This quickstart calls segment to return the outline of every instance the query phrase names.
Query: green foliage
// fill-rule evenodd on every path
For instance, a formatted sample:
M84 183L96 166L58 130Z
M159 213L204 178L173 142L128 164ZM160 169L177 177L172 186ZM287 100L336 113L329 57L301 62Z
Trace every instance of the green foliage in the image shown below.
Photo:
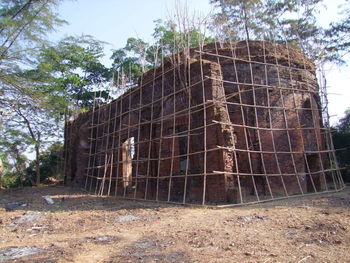
M200 27L201 25L197 26L193 25L188 25L181 29L174 21L169 20L164 22L161 20L155 20L155 26L153 36L156 43L153 45L152 50L155 50L156 46L161 47L160 50L162 55L165 56L178 52L187 47L195 47L206 44L214 42L214 39L205 35L202 31Z
M8 188L28 186L32 186L35 185L36 179L36 160L29 162L27 158L23 153L26 143L20 142L21 138L17 131L7 131L1 139L0 144L0 156L3 162L5 169L2 179L3 187ZM56 142L48 146L47 150L41 153L39 158L40 176L40 181L44 182L46 178L51 177L58 179L63 179L63 147L62 143Z
M342 133L350 133L350 108L345 111L345 116L339 120L339 122L336 128L337 128L338 131Z
M46 35L63 22L55 12L61 0L3 0L0 4L0 100L0 107L9 116L2 116L2 123L3 135L0 141L0 148L8 154L9 163L12 165L11 172L22 183L23 172L27 161L24 155L27 149L35 148L36 155L40 154L41 149L54 133L59 119L56 115L55 109L62 108L62 104L66 103L57 91L52 97L41 85L50 79L43 74L35 75L29 69L34 68L37 62L36 58L39 48L46 45Z
M64 119L68 114L68 109L72 106L72 101L76 107L88 107L92 105L94 97L93 89L107 80L109 72L99 61L103 54L102 49L102 43L88 36L84 36L79 38L68 37L61 41L56 45L46 45L41 48L36 60L37 66L33 69L26 70L18 74L22 80L21 86L26 88L24 93L23 90L15 90L6 93L7 97L4 106L7 112L11 112L10 116L4 117L5 122L4 125L7 135L0 141L0 145L10 145L11 152L17 153L12 155L13 162L19 165L19 154L23 154L23 149L28 147L35 150L37 169L39 169L39 156L42 150L54 140L57 140L62 134ZM104 99L109 95L105 92L100 92L98 100ZM19 175L22 169L18 170Z
M42 152L39 158L40 166L40 182L45 182L45 179L51 177L60 180L64 178L63 171L63 147L62 143L56 142L51 145L46 151ZM35 182L37 174L36 173L36 161L31 161L25 171L25 178L24 185L31 185Z
M264 30L262 21L264 12L264 5L262 1L258 0L249 0L245 1L237 0L211 0L212 4L216 5L216 7L220 8L220 12L214 16L214 27L219 26L220 34L224 34L224 38L227 38L236 40L247 39L249 40L253 38L259 37Z
M15 188L20 187L20 181L18 176L14 173L6 172L2 178L2 184L4 188Z
M338 62L340 65L345 63L343 56L350 53L350 1L347 0L345 5L342 8L343 17L340 21L331 23L330 28L324 31L326 39L325 38L326 46L326 50L331 54L328 56L328 60Z
M350 182L350 109L349 109L345 112L345 116L341 119L339 120L338 124L334 130L333 131L333 139L334 147L337 149L342 149L344 150L337 151L337 158L340 165L340 167L345 167L346 169L342 171L345 181Z
M3 166L3 170L1 174L0 172L0 179L1 181L0 186L4 188L9 188L16 187L19 185L19 181L15 173L11 172L12 168L13 167L9 161L9 157L7 152L3 151L4 150L0 148L0 162L1 162Z
M321 30L317 25L316 20L317 9L322 0L251 0L247 1L235 0L211 0L211 2L219 11L214 15L213 19L214 23L213 27L219 29L218 37L223 39L232 41L245 39L252 40L273 40L279 42L286 42L295 47L301 49L310 56L316 59L323 54L319 47L322 39Z
M145 72L151 68L158 65L162 58L171 54L182 51L185 47L193 47L205 44L213 41L213 39L205 36L198 28L191 26L182 31L178 27L173 21L168 21L156 20L153 36L154 40L154 44L147 43L139 38L129 38L124 48L114 50L111 58L113 62L112 66L114 74L120 83L127 82L132 83L136 83L139 77Z
M14 167L19 167L26 163L27 158L22 154L26 149L27 145L31 144L32 142L31 138L27 136L25 132L18 130L13 129L7 126L2 130L2 135L0 138L0 155L5 167L9 171Z
M0 138L0 157L3 163L5 170L4 170L2 179L3 187L7 188L12 187L16 187L20 186L22 180L24 175L24 170L26 166L27 161L27 157L23 153L27 144L30 144L30 138L25 137L25 133L21 133L20 131L11 129L6 126L7 128L2 130L2 135Z
M0 105L7 101L7 93L12 91L24 93L27 91L27 86L23 85L24 79L20 76L23 64L28 67L32 64L32 59L36 52L37 47L45 41L46 34L54 29L54 27L65 22L60 19L54 11L57 7L59 0L4 0L0 2L0 94L3 95L0 99Z
M22 44L25 41L33 43L33 42L42 41L43 36L54 29L58 25L66 22L61 20L53 10L56 9L60 1L58 0L2 0L0 4L0 19L1 31L0 29L3 51L6 51L19 43L15 43L18 39Z
M107 83L111 76L109 69L104 66L100 61L103 54L103 42L98 41L90 36L83 36L79 37L68 37L62 40L55 45L46 46L41 48L37 59L38 63L35 69L26 72L26 78L36 83L34 88L44 94L48 105L57 109L66 109L72 101L76 107L91 107L93 102L94 96L93 90Z

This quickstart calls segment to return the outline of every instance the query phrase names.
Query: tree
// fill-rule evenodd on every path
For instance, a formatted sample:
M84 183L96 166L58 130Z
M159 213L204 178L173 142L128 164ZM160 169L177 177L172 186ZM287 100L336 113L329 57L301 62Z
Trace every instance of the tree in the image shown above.
M211 0L211 3L220 9L220 12L214 15L214 27L219 26L220 30L222 30L225 38L229 38L237 40L244 39L250 40L252 37L255 38L259 36L263 30L263 24L260 23L262 19L263 13L263 5L262 1L258 0L249 0L245 1L239 0Z
M107 85L110 75L110 71L99 61L103 54L103 43L88 36L81 37L68 37L60 41L56 44L45 44L39 50L37 57L33 58L33 63L36 63L32 69L24 69L17 73L18 79L16 80L23 89L13 89L5 93L7 98L3 102L4 111L10 112L10 116L4 117L4 121L3 125L6 129L16 131L17 137L27 139L19 141L24 145L32 146L35 153L35 162L36 184L40 184L40 158L41 154L52 141L62 139L62 132L57 134L57 130L62 131L63 125L70 117L70 113L77 109L79 112L93 105L95 97L94 90ZM97 99L105 101L108 95L107 91L103 91L98 93Z
M336 127L339 132L346 133L350 133L350 108L345 111L345 116L339 120L338 125Z
M0 106L6 99L8 92L16 91L25 92L26 87L22 86L19 74L24 66L30 66L32 63L31 59L39 44L43 43L47 33L51 31L58 25L65 22L59 18L54 11L61 0L2 0L0 4L0 95L3 95L0 99Z
M240 40L244 39L251 40L271 40L279 42L286 42L295 47L301 49L310 56L316 59L321 56L322 52L319 46L321 42L321 29L317 26L316 19L317 8L322 0L251 0L247 1L237 0L211 0L211 2L219 11L213 17L214 23L213 27L219 27L220 32L217 35L225 40Z
M10 100L11 104L7 105L7 108L11 110L12 113L10 117L6 119L5 125L13 139L8 138L2 143L6 145L10 139L14 142L11 145L13 154L15 153L16 162L19 162L20 158L19 157L27 150L26 147L34 146L37 176L36 181L36 185L39 185L40 181L40 167L39 158L42 150L56 134L55 133L59 124L59 119L55 119L49 112L53 110L47 105L45 105L45 96L40 96L37 93L30 96L23 96L19 93ZM32 99L35 95L36 100ZM19 149L20 146L22 150Z
M51 31L58 25L64 23L54 11L61 0L5 0L0 3L0 107L2 125L11 135L9 141L1 140L0 147L6 148L13 158L18 158L14 163L20 163L21 155L29 145L35 150L35 160L36 184L40 182L40 154L54 138L57 138L57 127L62 127L62 114L68 119L67 112L79 107L85 109L93 104L95 90L106 84L110 77L110 71L99 61L103 54L103 43L88 36L76 37L68 37L60 41L57 45L48 43L45 39L47 33ZM103 91L98 99L106 100L107 92ZM11 116L3 116L3 112L7 113Z
M170 54L178 52L186 48L191 47L195 47L213 42L214 40L212 37L206 36L203 28L208 27L207 22L205 19L202 21L187 21L191 18L181 18L180 16L178 23L173 20L169 20L164 22L161 20L155 20L155 26L153 36L155 43L152 49L154 50L156 48L154 46L158 46L162 56L172 55Z
M62 167L63 159L62 160L63 146L61 142L55 142L49 146L46 150L42 152L39 159L40 165L40 176L41 176L40 180L43 181L50 177L57 179L62 179L63 175ZM25 171L25 172L28 183L35 180L37 175L36 168L36 161L31 161Z
M128 78L127 81L133 84L137 82L138 77L151 67L152 62L149 59L149 54L148 54L150 46L149 44L138 38L128 38L127 42L125 47L120 49L114 50L111 59L113 60L112 64L112 68L116 75L117 75L122 79Z
M113 60L112 67L114 74L119 76L120 83L126 80L129 86L131 86L136 83L139 77L145 72L153 67L158 66L161 60L161 58L181 51L185 48L198 46L199 44L203 44L213 42L213 38L207 37L202 33L201 34L200 28L193 25L181 25L184 27L179 29L180 25L171 20L164 22L161 20L156 20L153 35L154 43L148 43L139 38L128 38L127 42L124 48L114 50L111 59Z
M29 145L29 138L26 137L25 134L7 127L7 128L2 131L2 135L0 139L0 156L4 163L3 184L6 187L10 186L23 186L24 176L24 170L28 161L27 157L23 154L26 150L26 146Z
M47 33L52 31L55 27L65 22L59 19L55 11L61 0L3 0L0 4L0 102L1 112L6 112L8 116L1 115L5 119L4 128L8 135L6 140L4 140L4 132L1 142L1 146L6 149L13 162L15 170L20 174L23 169L23 154L27 145L34 145L37 155L40 154L42 135L46 133L41 131L41 125L52 126L44 116L47 112L47 107L43 107L44 104L49 105L48 97L43 97L44 93L36 89L35 85L27 77L28 68L31 68L35 62L35 55L41 45L47 43L46 39Z
M343 7L342 13L345 15L340 21L331 23L330 28L324 31L325 39L326 37L326 50L331 54L328 56L328 60L337 62L341 64L345 64L344 56L350 52L350 1L347 0L345 5Z
M346 169L342 171L342 173L346 181L350 181L350 169L349 171L350 163L350 109L349 109L345 112L345 116L339 120L338 124L336 126L333 131L333 139L334 145L336 149L340 149L340 151L337 151L337 158L339 162L340 166L346 168Z
M4 170L5 170L4 167L4 165L2 161L2 159L0 156L0 189L4 188L3 187L2 179Z
M97 40L90 36L84 36L78 37L67 37L56 44L42 47L37 58L37 66L32 70L27 71L24 77L34 83L36 89L41 91L49 99L48 103L58 109L67 108L72 101L75 107L91 107L94 99L94 91L98 87L100 88L108 84L111 77L110 70L103 65L100 60L103 56L103 42ZM101 96L105 98L109 95L104 91Z

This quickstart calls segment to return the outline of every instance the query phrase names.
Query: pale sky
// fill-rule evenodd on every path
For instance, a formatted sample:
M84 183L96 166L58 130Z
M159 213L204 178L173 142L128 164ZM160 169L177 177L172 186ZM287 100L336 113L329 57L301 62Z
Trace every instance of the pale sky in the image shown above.
M109 43L105 49L106 56L103 62L108 65L110 63L109 58L111 54L111 50L124 47L129 37L139 37L151 43L154 26L153 20L160 19L167 20L175 5L174 0L85 0L78 0L74 1L68 0L61 4L58 12L62 18L69 22L69 24L58 29L59 30L50 37L55 41L68 35L77 35L86 34L94 36L97 39ZM346 67L338 68L333 66L327 68L327 77L329 97L329 112L331 116L331 123L335 123L343 114L346 109L350 107L350 67ZM320 11L321 24L325 25L339 17L337 7L345 1L343 0L324 0L325 8ZM212 8L209 4L209 0L188 0L187 3L190 9L203 14L207 14ZM347 62L350 64L350 57Z

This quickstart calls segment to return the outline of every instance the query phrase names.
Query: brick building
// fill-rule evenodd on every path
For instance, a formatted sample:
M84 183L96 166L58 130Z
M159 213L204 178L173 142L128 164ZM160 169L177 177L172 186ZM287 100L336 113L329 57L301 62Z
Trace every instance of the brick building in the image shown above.
M86 113L80 114L77 119L66 126L66 182L96 194L121 196L126 198L185 203L214 204L239 204L267 200L294 195L341 189L344 185L337 166L328 129L323 127L320 100L314 65L304 54L295 49L269 42L250 41L221 44L217 43L186 50L163 59L157 66L140 77L139 84L108 104L98 106Z

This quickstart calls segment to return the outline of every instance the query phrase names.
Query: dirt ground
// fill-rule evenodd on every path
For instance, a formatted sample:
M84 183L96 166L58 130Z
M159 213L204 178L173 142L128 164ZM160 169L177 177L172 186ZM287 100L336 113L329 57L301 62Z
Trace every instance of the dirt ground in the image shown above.
M52 187L29 188L21 190L0 190L0 262L177 262L259 262L263 263L282 262L310 263L315 262L350 262L350 189L336 193L277 201L253 206L219 209L214 209L199 207L187 207L153 203L121 200L111 197L95 197L64 187ZM10 211L5 211L5 205L14 201L20 201L24 203ZM51 205L46 204L42 196L51 196L55 202Z

